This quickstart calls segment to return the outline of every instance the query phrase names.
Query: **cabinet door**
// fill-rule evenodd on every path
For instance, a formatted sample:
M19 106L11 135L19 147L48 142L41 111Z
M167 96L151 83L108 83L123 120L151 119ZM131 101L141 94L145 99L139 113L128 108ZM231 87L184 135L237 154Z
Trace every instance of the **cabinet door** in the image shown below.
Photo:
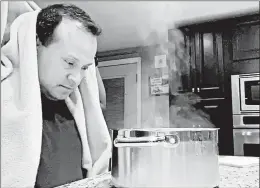
M183 87L184 88L182 88L184 92L188 92L191 91L191 66L190 61L191 63L191 57L189 55L190 53L190 49L191 51L190 47L191 37L187 35L184 35L184 42L185 48L185 52L189 57L188 58L188 64L189 64L186 68L185 74L182 75L181 79Z
M219 129L218 136L219 134L219 143L218 141L219 149L219 154L222 155L233 155L233 140L232 133L233 129L231 125L232 125L232 119L230 119L230 115L228 105L229 105L228 100L224 99L219 99L213 100L215 99L211 100L204 100L199 103L198 102L195 106L196 108L201 110L206 113L209 117L209 119L214 126Z
M236 28L234 32L232 40L233 42L233 60L240 60L245 59L258 58L260 57L259 52L259 41L259 34L260 26L258 21L258 24L246 25L242 25Z
M224 75L223 56L222 41L222 37L221 33L213 33L215 32L205 33L199 32L195 34L195 56L196 78L196 91L202 98L214 97L214 98L223 96L224 82Z

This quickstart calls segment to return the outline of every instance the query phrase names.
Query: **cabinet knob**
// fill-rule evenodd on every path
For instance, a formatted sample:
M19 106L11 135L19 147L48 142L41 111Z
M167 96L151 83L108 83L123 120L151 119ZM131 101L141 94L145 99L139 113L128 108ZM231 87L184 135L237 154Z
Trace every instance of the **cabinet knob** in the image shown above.
M197 92L200 92L200 88L197 88Z
M192 92L195 92L195 88L192 88Z

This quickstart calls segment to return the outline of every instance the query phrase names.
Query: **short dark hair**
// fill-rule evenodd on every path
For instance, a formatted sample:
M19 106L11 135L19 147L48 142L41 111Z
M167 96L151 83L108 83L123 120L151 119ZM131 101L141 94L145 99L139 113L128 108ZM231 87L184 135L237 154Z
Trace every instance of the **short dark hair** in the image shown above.
M86 30L87 31L92 33L93 35L98 36L100 35L102 30L101 29L91 18L85 11L72 4L55 4L47 6L40 11L37 17L36 28L36 32L38 37L40 41L44 46L48 46L53 40L54 38L54 31L56 27L60 24L63 18L66 18L80 22Z

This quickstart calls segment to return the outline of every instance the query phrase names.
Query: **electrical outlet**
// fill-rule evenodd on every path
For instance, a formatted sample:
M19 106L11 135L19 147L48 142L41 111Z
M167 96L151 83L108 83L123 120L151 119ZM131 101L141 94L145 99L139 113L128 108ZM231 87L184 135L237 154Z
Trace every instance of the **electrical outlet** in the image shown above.
M167 66L166 61L166 55L157 55L159 56L155 56L154 60L155 66L155 68L163 68Z

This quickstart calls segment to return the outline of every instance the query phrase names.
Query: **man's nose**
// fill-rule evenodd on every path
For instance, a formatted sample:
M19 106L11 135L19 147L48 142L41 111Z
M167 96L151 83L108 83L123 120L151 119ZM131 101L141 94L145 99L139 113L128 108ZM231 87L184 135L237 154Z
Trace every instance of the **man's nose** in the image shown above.
M71 87L75 87L79 85L81 79L81 75L79 74L69 74L68 76L68 80Z

